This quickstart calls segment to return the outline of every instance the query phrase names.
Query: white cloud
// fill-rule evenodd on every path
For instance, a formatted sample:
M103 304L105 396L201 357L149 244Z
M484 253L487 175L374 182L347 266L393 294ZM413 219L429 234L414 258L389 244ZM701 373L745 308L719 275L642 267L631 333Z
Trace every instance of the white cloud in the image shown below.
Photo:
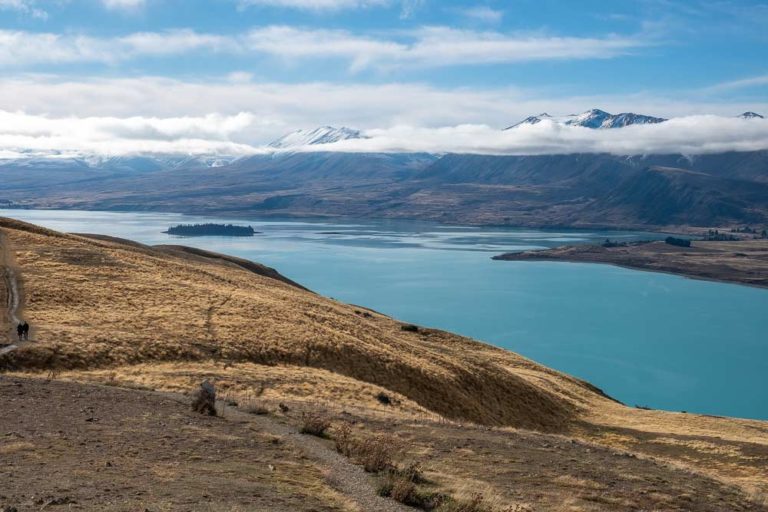
M47 19L48 15L46 11L38 7L37 6L37 0L0 0L0 10L9 10L14 11L37 18L43 19Z
M390 61L395 58L408 48L400 43L358 36L342 30L302 29L286 26L270 26L250 31L244 39L244 46L250 50L289 60L312 58L341 58L351 60L351 69L360 69L367 66L372 62Z
M407 19L413 16L415 12L423 6L426 0L402 0L401 6L400 19Z
M530 115L545 112L555 115L579 112L598 107L614 113L631 111L664 117L676 117L710 113L732 117L748 110L768 115L768 101L746 103L692 100L692 95L684 91L677 97L662 97L640 93L636 94L554 97L547 90L527 90L511 87L477 89L436 87L417 83L397 83L379 84L319 82L295 83L245 81L243 76L201 77L199 81L186 81L147 76L132 78L65 78L41 74L0 78L0 110L13 111L22 110L31 114L58 117L167 117L204 116L208 114L235 115L240 112L252 112L259 120L256 126L237 135L237 141L255 144L266 142L296 128L310 128L321 125L344 125L362 129L403 125L422 127L456 126L462 124L484 124L501 128L515 123Z
M142 8L146 4L146 0L101 0L104 6L109 9L132 10Z
M249 6L264 6L288 8L308 10L338 10L345 9L387 5L392 2L389 0L240 0L239 4L244 7Z
M200 34L190 30L183 29L160 32L134 33L126 36L113 38L101 38L79 35L0 30L0 64L10 66L83 62L91 62L113 64L139 57L177 55L201 50L214 51L237 51L237 46L230 38L214 35Z
M0 30L0 65L26 67L31 65L79 62L91 62L111 64L149 56L167 56L204 52L223 52L241 55L247 54L264 55L287 60L318 59L347 59L352 70L375 66L386 68L406 66L430 67L518 62L560 59L595 59L616 57L648 44L644 40L632 37L611 36L590 38L518 35L487 31L458 30L446 27L425 27L391 38L362 36L344 30L307 29L288 26L270 25L233 35L221 35L196 32L188 29L135 33L120 37L100 38L83 35Z
M369 139L349 140L327 145L326 150L350 152L415 152L514 155L567 154L578 153L609 153L619 155L658 154L678 154L691 155L729 151L752 151L768 149L768 121L761 119L748 120L708 115L676 118L660 124L638 125L617 129L598 130L580 127L563 126L547 120L534 125L523 125L514 129L502 131L483 125L464 125L434 129L403 126L367 132ZM312 147L305 147L305 151L317 151Z
M0 151L7 155L86 154L115 155L141 153L226 154L231 155L255 153L257 150L250 146L233 142L231 136L257 123L252 114L240 113L232 116L210 115L198 117L158 118L136 116L127 118L105 117L52 117L14 112L0 111Z
M755 87L768 85L768 75L763 75L761 76L751 77L749 78L731 81L719 83L704 89L705 92L720 92Z
M548 121L504 131L481 124L466 124L433 128L402 125L365 131L368 138L294 149L301 151L379 152L413 152L516 155L588 153L609 153L621 155L679 153L689 155L728 151L768 150L768 121L760 119L744 119L708 115L675 118L665 123L601 130L561 125ZM162 153L245 155L272 152L267 146L243 142L244 136L274 124L268 118L245 112L228 116L216 114L165 118L136 116L128 117L59 117L0 111L0 153L7 158L29 154L39 155L84 154L112 155Z
M503 11L494 9L487 6L479 6L460 10L461 14L470 19L481 22L490 24L499 23L502 19L504 15Z
M227 74L227 80L231 83L236 84L240 84L249 83L253 80L254 76L252 73L244 71L235 71Z

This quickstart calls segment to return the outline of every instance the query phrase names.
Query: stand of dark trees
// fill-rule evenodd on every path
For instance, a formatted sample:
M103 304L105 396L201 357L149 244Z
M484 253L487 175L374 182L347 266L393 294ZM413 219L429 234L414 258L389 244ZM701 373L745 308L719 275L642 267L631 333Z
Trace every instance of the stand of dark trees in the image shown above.
M691 245L691 241L687 239L678 238L672 237L670 236L665 239L666 244L682 247L690 247Z
M250 226L239 226L231 224L223 224L205 223L207 224L179 225L170 227L165 233L173 235L186 236L252 236L257 232Z

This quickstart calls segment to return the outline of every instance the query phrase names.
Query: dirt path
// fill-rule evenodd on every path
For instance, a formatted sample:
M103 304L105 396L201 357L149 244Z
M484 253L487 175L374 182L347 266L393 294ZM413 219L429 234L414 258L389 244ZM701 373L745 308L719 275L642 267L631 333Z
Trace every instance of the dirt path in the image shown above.
M373 480L362 469L336 453L328 441L298 433L285 416L256 416L220 403L221 417L209 417L190 412L190 398L184 395L60 381L0 376L0 394L4 400L4 414L0 416L0 450L4 462L0 467L0 510L13 505L21 512L44 509L46 505L67 504L70 510L136 511L185 510L192 512L263 510L278 512L402 512L414 510L376 495Z
M360 466L353 464L346 458L329 447L324 441L319 438L299 433L296 428L277 419L269 416L252 415L231 407L225 407L223 411L224 417L232 421L244 421L256 426L259 430L282 438L287 444L296 448L318 464L326 469L326 479L333 487L359 506L362 511L371 512L412 512L414 509L389 499L378 496L371 477ZM183 399L188 402L187 398L177 395L177 399Z
M14 326L21 322L22 298L21 287L19 283L18 274L8 240L4 233L0 232L0 273L2 273L2 287L5 293L5 321L3 327L9 345L0 349L0 356L16 349L18 347L14 343L16 336Z

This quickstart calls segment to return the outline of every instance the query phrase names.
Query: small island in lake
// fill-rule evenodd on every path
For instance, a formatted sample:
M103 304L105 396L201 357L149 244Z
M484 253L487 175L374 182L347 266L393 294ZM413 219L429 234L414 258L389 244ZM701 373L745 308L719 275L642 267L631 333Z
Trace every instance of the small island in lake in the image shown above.
M178 225L170 227L165 233L172 235L193 237L191 236L221 236L244 237L254 236L257 232L250 226L241 226L230 224L224 224L207 223L203 224L198 224Z

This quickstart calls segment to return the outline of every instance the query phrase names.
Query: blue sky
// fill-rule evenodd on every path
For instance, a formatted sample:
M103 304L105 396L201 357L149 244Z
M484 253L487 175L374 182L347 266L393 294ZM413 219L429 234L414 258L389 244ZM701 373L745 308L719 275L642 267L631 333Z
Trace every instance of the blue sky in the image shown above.
M137 76L147 74L187 79L245 71L262 80L294 82L318 80L375 83L415 81L446 87L487 87L510 86L551 89L560 94L582 94L657 91L661 94L717 86L723 83L768 76L768 3L759 1L682 1L670 0L604 1L523 0L475 2L436 0L253 0L104 0L0 0L2 29L37 34L54 34L64 39L82 37L100 39L108 49L110 40L138 33L172 34L181 32L235 39L269 27L295 28L296 33L286 32L282 42L276 34L271 42L278 47L266 50L251 46L229 50L210 44L159 55L148 49L110 63L86 57L38 62L6 55L0 62L7 71L110 76ZM419 43L426 28L445 30L436 36L444 41L456 41L459 30L468 41L494 37L498 40L532 40L540 47L562 37L571 41L542 57L503 49L488 63L471 54L444 64L437 44L414 63L404 56L377 57L371 47L372 62L360 68L353 68L354 52L323 56L323 41L333 35L355 45L356 40L407 45ZM768 83L716 90L716 97L761 99L768 90ZM316 52L303 57L280 53L279 44L294 45L300 35L312 37L305 44L317 44ZM596 41L596 47L570 53L591 40ZM158 52L164 43L158 38Z
M748 109L768 114L768 2L755 0L507 0L466 1L445 0L0 0L0 110L50 116L170 117L251 114L257 119L247 131L248 142L264 140L288 130L322 124L344 124L367 129L402 125L435 127L471 123L504 126L543 110L559 116L596 107L614 111L634 111L666 117L702 114L736 115Z

